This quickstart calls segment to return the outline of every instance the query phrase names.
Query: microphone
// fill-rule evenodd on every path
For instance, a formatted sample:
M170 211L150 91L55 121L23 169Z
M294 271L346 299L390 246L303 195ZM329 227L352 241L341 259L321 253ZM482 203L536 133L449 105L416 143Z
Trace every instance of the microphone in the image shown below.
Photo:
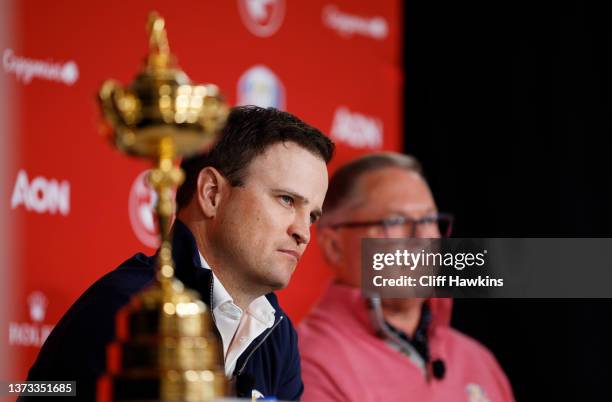
M437 359L432 362L432 373L435 379L441 380L444 378L446 369L444 361L440 359Z

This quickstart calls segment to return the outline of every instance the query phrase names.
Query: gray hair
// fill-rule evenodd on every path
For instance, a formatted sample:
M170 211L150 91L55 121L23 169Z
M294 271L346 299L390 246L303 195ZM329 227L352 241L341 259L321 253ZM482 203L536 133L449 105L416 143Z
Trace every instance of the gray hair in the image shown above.
M327 194L323 206L323 214L322 218L319 222L319 226L325 226L331 224L332 217L340 211L350 206L351 201L355 199L355 195L356 185L361 177L367 173L385 168L394 167L417 173L424 179L421 163L413 156L390 152L380 152L371 154L358 158L339 168L331 177Z

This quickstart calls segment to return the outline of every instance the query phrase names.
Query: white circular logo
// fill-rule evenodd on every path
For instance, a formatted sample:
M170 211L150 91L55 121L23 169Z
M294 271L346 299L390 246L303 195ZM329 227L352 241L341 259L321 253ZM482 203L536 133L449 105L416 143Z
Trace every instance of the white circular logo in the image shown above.
M254 105L262 107L273 107L279 109L285 109L285 92L283 84L273 72L268 67L261 65L256 65L247 70L240 78L237 85L237 105Z
M158 224L154 212L157 201L157 195L148 182L148 175L151 170L146 170L138 175L133 184L130 191L128 205L130 221L134 232L137 238L145 245L152 248L158 248L160 244Z
M274 35L279 29L283 22L285 15L285 0L238 0L238 5L239 13L244 24L251 33L259 37L268 37Z

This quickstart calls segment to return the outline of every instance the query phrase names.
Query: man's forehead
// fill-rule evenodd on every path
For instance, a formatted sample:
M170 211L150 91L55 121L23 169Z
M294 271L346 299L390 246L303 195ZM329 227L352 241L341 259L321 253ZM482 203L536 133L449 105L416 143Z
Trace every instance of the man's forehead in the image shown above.
M372 214L381 215L381 217L391 215L413 215L417 216L436 212L437 209L433 200L423 200L419 201L415 200L401 200L385 201L377 199L370 199L352 204L347 208L345 210L347 214L352 214L356 215L361 214Z
M280 141L269 145L262 151L253 156L251 160L248 164L245 169L247 172L254 167L256 168L260 165L290 165L297 160L295 158L305 159L312 159L311 163L316 164L321 164L325 165L325 163L321 157L315 154L310 150L292 141ZM270 172L274 174L278 172Z
M422 177L418 173L399 168L393 167L380 169L363 175L358 180L348 203L353 210L368 210L385 213L404 212L425 213L435 211L435 204L428 186Z
M298 196L305 201L321 206L328 184L327 170L325 162L310 151L292 142L279 142L268 147L265 152L253 158L245 172L245 183L251 180L263 182L270 188L284 190Z
M412 185L419 184L428 187L421 175L415 171L396 166L389 166L380 168L364 173L358 177L355 187L360 188L364 191L368 191L369 188L375 187L384 188L382 187L395 188L400 187L403 185Z

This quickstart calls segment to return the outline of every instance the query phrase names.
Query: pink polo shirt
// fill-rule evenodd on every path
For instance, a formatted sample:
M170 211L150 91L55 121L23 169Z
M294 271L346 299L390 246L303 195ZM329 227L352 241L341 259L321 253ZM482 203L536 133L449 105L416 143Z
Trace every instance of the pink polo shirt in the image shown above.
M443 379L429 378L404 354L393 348L375 334L359 289L333 283L306 319L298 327L300 352L302 360L302 374L305 390L302 400L306 402L347 401L372 402L414 401L423 402L435 401L488 402L510 402L514 400L510 384L494 357L483 345L449 327L452 299L428 299L432 317L428 333L431 361L439 359L444 361L445 371Z

